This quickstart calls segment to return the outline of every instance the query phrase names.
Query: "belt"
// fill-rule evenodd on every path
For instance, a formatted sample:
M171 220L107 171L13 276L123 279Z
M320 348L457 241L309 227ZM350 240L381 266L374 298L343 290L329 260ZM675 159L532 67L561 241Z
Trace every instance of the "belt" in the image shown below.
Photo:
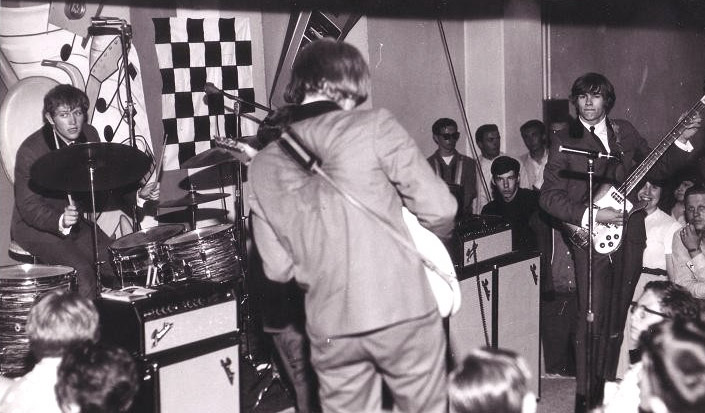
M641 273L642 272L643 273L660 276L666 276L668 275L667 271L663 269L657 268L642 267Z

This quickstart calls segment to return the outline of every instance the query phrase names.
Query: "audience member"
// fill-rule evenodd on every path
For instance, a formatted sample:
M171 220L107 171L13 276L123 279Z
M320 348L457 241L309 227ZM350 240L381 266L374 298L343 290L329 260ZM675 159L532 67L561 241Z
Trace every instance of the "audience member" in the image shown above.
M524 143L528 150L528 152L520 156L519 160L525 169L526 182L521 182L521 187L530 189L539 190L543 183L543 171L548 159L548 140L545 125L539 120L534 119L523 124L520 128L520 132Z
M48 294L32 307L29 313L26 327L31 351L38 361L33 370L15 381L0 403L0 412L5 413L39 412L48 413L60 413L54 392L57 376L57 370L64 353L71 345L85 341L97 342L98 334L99 316L93 302L72 292L58 291Z
M667 319L671 320L676 319L694 320L699 318L699 302L682 287L667 281L651 281L645 285L644 290L637 302L633 303L631 309L629 338L637 344L642 334L656 324ZM629 412L636 412L639 404L639 391L638 382L640 373L642 369L641 356L641 348L630 350L631 365L624 375L623 380L617 385L612 382L607 384L605 390L605 411L618 413Z
M662 206L666 212L669 212L672 217L678 221L681 225L685 225L685 207L684 198L686 190L700 181L697 177L697 174L688 168L682 171L670 180L670 185L668 185L668 193L663 197Z
M519 188L521 164L515 159L507 156L498 156L493 162L491 166L492 182L493 188L499 195L482 208L482 214L500 216L510 223L512 230L512 244L513 250L530 250L538 248L535 234L529 223L531 218L538 210L538 193L524 188Z
M498 127L494 124L486 124L481 126L477 129L475 137L477 145L480 150L481 154L479 162L482 173L482 179L478 173L477 182L477 196L474 203L473 210L480 211L494 196L491 190L491 167L492 163L498 156L502 155L500 148L501 139ZM526 180L523 170L520 174L520 181ZM488 195L485 190L485 186L490 193Z
M667 268L671 266L673 236L681 227L676 220L658 207L663 193L661 183L652 179L644 182L637 192L638 201L647 203L644 209L647 215L644 221L646 232L646 247L643 253L642 268L632 300L636 300L641 296L646 283L657 280L668 281ZM625 326L625 333L620 352L619 364L616 375L621 378L629 364L628 351L635 349L637 345L637 340L630 340L628 333L630 329L631 317L628 316Z
M674 282L685 287L694 296L701 299L705 298L705 255L703 255L703 238L705 226L705 186L697 185L688 189L685 194L685 215L687 224L673 237L672 258L672 271L669 275Z
M530 391L528 387L531 374L525 361L514 352L501 349L483 348L472 351L456 369L449 375L449 405L451 413L536 413L536 396Z
M570 124L575 120L568 114L560 116L556 116L549 120L548 126L549 142L549 146L551 141L551 137L556 134L563 130L567 130L570 126Z
M440 118L433 123L432 128L433 139L439 148L427 159L434 170L448 185L458 203L458 213L455 219L460 219L472 214L473 201L477 195L476 172L477 165L475 160L459 153L455 148L460 135L458 131L457 124L453 119L445 118Z
M640 381L641 395L641 411L657 413L700 413L705 411L705 325L698 321L670 320L656 325L649 333L642 336L643 358L644 373Z
M113 345L97 344L89 341L71 347L65 353L58 370L55 391L57 401L63 413L122 413L128 411L139 388L139 378L134 360L126 350Z

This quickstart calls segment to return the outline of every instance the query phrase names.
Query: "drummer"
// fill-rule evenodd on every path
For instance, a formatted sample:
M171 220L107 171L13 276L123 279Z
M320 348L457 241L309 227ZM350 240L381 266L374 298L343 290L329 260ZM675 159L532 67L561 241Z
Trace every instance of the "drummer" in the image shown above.
M14 184L15 202L11 226L11 236L21 247L36 257L41 263L71 266L76 270L79 294L88 298L95 298L97 292L92 233L92 226L82 217L81 198L76 194L46 190L41 187L41 182L30 181L30 169L33 163L47 153L75 143L100 142L97 130L85 122L89 103L87 95L82 91L70 85L58 85L44 96L43 114L44 126L29 136L18 149L15 167L15 180ZM101 276L104 285L112 285L115 280L114 272L108 262L107 247L112 240L98 227L98 256L101 263ZM138 200L157 200L159 196L159 183L152 182L137 190ZM117 192L134 204L134 189L122 188ZM86 210L90 210L90 202L85 202Z

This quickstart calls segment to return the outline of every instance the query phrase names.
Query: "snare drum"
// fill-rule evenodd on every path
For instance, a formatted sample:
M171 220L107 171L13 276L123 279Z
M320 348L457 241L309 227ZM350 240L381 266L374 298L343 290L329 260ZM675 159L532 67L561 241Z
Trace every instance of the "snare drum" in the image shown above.
M240 275L240 258L236 250L233 226L229 224L222 224L197 229L171 238L164 243L170 263L176 271L175 278L193 278L216 281L225 281Z
M0 267L0 374L7 376L17 376L22 375L29 371L31 367L29 345L29 340L25 327L30 310L33 304L46 294L56 290L75 290L76 286L75 272L73 268L65 266L58 266L23 264L17 265Z
M113 266L122 288L129 286L153 286L165 282L168 274L167 257L164 247L163 242L174 236L184 232L185 228L182 224L174 224L154 227L138 231L120 238L112 243L108 248Z

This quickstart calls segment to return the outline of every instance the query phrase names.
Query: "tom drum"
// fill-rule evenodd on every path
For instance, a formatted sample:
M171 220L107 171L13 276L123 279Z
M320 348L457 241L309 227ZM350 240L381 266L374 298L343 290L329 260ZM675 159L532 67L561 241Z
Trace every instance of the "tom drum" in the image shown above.
M153 286L161 284L169 280L170 269L167 265L167 255L163 242L185 231L185 227L180 224L170 224L144 229L122 237L112 243L108 248L110 253L112 263L122 288L129 286Z
M170 264L174 268L178 278L193 278L216 281L224 281L240 276L240 257L236 250L236 241L233 226L228 223L201 228L178 235L165 242Z

